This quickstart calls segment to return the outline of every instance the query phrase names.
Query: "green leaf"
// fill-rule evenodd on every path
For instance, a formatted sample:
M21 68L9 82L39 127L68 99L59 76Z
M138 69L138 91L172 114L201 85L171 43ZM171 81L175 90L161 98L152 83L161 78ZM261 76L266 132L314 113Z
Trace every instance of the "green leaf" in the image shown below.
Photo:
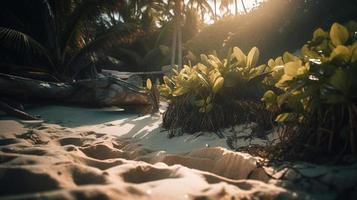
M299 61L300 59L292 54L288 52L285 52L283 55L283 59L284 63Z
M171 86L173 83L173 82L168 76L164 76L163 78L164 82L167 86Z
M247 60L246 56L240 48L236 47L234 47L233 50L233 54L236 59L240 62L245 64L246 62L246 58Z
M275 60L276 67L277 66L285 64L284 63L282 57L277 57Z
M310 58L316 59L320 57L320 56L317 52L313 51L308 48L308 45L304 45L301 49L301 51L302 55L307 57Z
M332 52L330 56L330 60L344 62L344 63L348 63L350 61L351 55L352 54L349 48L345 46L341 45L338 45Z
M268 64L269 68L272 69L274 68L276 64L274 60L273 59L269 59Z
M298 61L290 62L285 64L284 69L284 73L289 76L292 77L296 76L299 68L302 66L302 61L300 60Z
M268 90L263 96L262 101L266 102L264 103L268 103L270 104L275 103L277 99L277 95L271 90Z
M149 79L147 79L146 84L147 89L150 90L152 89L152 81Z
M349 37L349 33L347 29L343 26L337 23L334 23L331 28L330 32L330 36L332 43L336 46L345 44Z
M287 122L293 120L294 116L293 118L294 115L291 113L282 113L278 115L275 120L276 122L281 123Z
M224 83L224 78L222 77L220 77L216 79L212 88L212 90L215 94L216 93L222 88Z
M313 34L313 40L315 41L321 39L319 38L324 38L328 37L328 33L326 33L323 29L319 28L315 30Z
M247 57L247 67L250 67L248 68L255 66L256 66L257 63L259 58L259 51L257 47L253 47L249 53Z
M181 96L189 92L189 89L185 87L179 87L175 89L173 93L173 96Z

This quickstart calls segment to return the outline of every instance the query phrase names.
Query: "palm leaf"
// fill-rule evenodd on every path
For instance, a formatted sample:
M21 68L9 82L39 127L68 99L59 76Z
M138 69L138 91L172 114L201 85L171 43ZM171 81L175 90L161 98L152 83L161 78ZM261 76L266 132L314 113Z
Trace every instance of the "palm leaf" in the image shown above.
M91 17L100 15L101 11L109 5L111 5L108 0L105 1L101 0L83 0L75 6L73 11L68 17L68 21L67 19L68 24L64 27L64 30L61 36L61 41L60 43L61 51L64 55L66 47L70 44L70 42L74 40L75 35L79 35L75 33L80 32L80 28L83 22L87 17L91 16Z
M87 44L76 53L75 53L71 59L67 62L66 66L67 70L71 64L72 65L76 61L86 54L95 52L95 51L110 47L110 46L124 44L129 43L139 35L141 34L141 32L135 25L131 24L120 24L122 25L117 25L111 28L99 35L94 39Z
M0 46L1 46L8 49L14 50L15 52L22 53L26 53L37 54L45 56L52 66L53 68L54 64L52 62L51 57L49 52L45 47L30 36L22 32L15 30L3 27L0 27Z

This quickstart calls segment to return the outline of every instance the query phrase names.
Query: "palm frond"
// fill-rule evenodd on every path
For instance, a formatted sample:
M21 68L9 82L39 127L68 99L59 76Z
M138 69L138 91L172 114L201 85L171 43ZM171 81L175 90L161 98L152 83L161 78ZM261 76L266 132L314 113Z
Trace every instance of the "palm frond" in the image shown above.
M66 69L67 68L76 61L83 56L89 53L91 53L104 48L108 48L114 45L126 44L131 42L132 41L140 35L141 35L141 30L137 28L138 27L132 24L121 24L115 26L111 28L99 35L94 39L87 44L76 53L75 53L66 65Z
M101 11L102 11L107 7L105 6L113 5L107 0L106 1L100 0L84 0L79 3L73 8L73 12L68 16L68 23L64 28L61 38L60 46L63 53L64 53L66 48L70 42L74 40L73 38L76 34L76 33L80 32L80 27L84 20L89 17L92 17L100 15Z
M16 30L3 27L0 27L0 46L14 51L20 53L24 53L37 54L45 56L52 66L53 68L53 65L49 51L41 44L34 39L30 36L22 32Z

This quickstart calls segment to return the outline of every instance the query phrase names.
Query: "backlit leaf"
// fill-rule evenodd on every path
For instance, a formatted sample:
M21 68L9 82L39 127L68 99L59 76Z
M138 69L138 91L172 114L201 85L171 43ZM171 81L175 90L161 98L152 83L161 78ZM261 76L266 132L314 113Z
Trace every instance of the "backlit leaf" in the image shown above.
M222 77L220 77L215 80L217 81L215 81L213 86L212 89L213 92L216 93L221 89L224 83L224 78Z
M345 44L349 37L349 33L347 29L343 26L337 23L334 23L331 28L330 32L330 36L332 43L336 46Z
M150 79L147 79L146 84L147 89L151 90L152 88L152 83Z
M250 67L248 68L255 66L256 66L257 63L259 58L259 51L257 47L253 47L250 51L247 57L247 67Z

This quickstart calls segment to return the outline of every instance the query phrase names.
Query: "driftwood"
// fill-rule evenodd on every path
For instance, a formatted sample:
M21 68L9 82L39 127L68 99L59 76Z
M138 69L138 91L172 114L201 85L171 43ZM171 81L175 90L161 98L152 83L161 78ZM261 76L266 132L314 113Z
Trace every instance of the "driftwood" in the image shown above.
M30 115L25 112L13 107L6 103L2 101L0 101L0 109L9 115L25 120L38 120L38 118L34 116Z
M122 80L117 79L114 77L103 76L99 78L68 83L47 82L0 73L0 94L3 95L24 99L41 99L52 100L66 103L95 106L113 106L134 105L138 104L143 105L147 105L152 103L150 96L137 87Z

